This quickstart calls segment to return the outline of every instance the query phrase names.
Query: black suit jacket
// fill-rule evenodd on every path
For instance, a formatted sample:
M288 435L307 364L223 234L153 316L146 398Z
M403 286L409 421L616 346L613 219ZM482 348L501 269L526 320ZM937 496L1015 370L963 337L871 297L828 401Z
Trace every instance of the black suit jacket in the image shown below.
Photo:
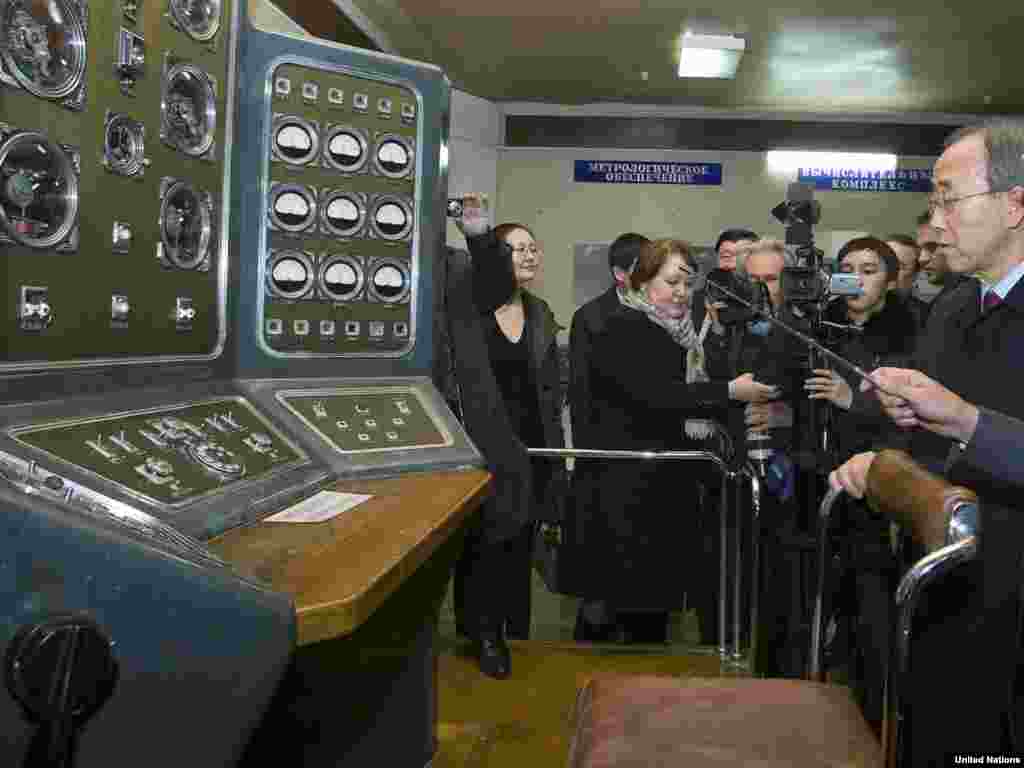
M573 446L583 448L601 448L593 434L593 408L591 392L591 357L595 338L604 332L609 317L619 309L620 303L614 284L604 293L580 307L573 315L569 338L570 352L569 402Z

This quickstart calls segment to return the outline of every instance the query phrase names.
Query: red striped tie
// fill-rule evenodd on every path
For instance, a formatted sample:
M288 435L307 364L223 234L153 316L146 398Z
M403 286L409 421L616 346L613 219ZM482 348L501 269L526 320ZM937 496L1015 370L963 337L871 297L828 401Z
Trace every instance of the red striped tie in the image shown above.
M989 288L983 299L983 310L987 312L995 307L1002 302L1002 298L993 290Z

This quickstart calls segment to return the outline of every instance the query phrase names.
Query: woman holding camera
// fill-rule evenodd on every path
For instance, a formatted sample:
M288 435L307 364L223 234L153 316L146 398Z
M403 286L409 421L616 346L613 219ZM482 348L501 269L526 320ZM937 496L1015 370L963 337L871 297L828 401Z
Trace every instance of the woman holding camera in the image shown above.
M541 267L542 250L526 225L511 223L489 229L484 198L467 195L457 224L466 236L471 256L474 288L472 309L450 307L451 320L464 323L457 333L467 344L453 345L467 431L483 454L494 479L494 491L468 535L454 578L454 598L457 629L474 640L482 672L494 678L507 678L512 664L505 636L529 637L533 523L538 519L557 519L565 485L563 465L544 459L529 459L526 447L564 447L561 419L562 401L556 340L559 327L548 304L527 290ZM510 283L504 279L510 267L515 279Z
M860 502L846 501L844 515L838 517L839 535L835 538L842 554L843 570L839 612L849 620L839 623L852 625L847 633L853 648L849 658L851 681L866 718L878 733L882 719L884 673L889 647L889 609L897 575L897 563L892 549L889 523ZM887 243L872 236L853 239L840 249L837 259L840 272L858 275L862 294L833 301L827 308L823 319L848 328L838 331L837 353L867 370L883 365L903 365L913 353L918 319L902 297L892 290L900 267L897 255ZM839 453L839 464L858 452L872 449L886 434L898 429L882 412L874 398L859 392L859 381L832 370L816 369L805 384L809 399L825 400L833 404L833 432Z
M702 374L698 337L689 314L688 297L698 275L697 261L684 241L665 239L645 245L624 289L619 310L608 318L603 332L594 338L591 354L591 390L595 445L643 452L679 449L684 441L682 424L686 418L706 416L709 408L729 401L760 402L775 396L775 388L754 381L751 373L730 381L708 382ZM607 602L628 640L636 642L666 642L668 612L681 606L686 587L684 571L680 567L687 542L692 540L697 497L696 484L701 471L666 461L590 460L577 460L576 503L564 527L568 547L573 551L566 564L577 572L567 576L587 600ZM601 634L601 627L591 627L593 634Z

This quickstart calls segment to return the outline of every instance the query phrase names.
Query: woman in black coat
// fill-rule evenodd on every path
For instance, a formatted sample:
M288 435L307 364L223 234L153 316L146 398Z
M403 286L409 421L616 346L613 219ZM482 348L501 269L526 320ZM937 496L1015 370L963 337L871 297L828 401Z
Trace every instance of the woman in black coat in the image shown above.
M530 621L531 562L534 521L556 518L565 483L563 463L526 456L526 447L565 447L561 419L562 400L556 338L559 327L548 304L526 290L538 272L543 254L531 231L522 224L503 224L489 231L474 197L467 197L459 225L466 235L472 261L473 307L449 306L450 320L461 327L451 331L467 431L481 450L494 477L494 491L468 535L463 554L455 567L454 596L457 628L475 641L482 672L496 678L508 677L511 658L505 637L528 637ZM495 291L504 284L510 261L514 280L503 297ZM494 406L481 408L481 402Z
M850 633L841 633L838 641L849 640L851 683L868 721L880 733L883 711L884 670L889 656L890 606L898 572L897 562L892 550L889 522L861 502L849 500L836 520L839 529L834 537L840 547L845 597L840 599L839 612L852 624ZM918 326L915 314L892 288L899 270L899 259L888 244L874 236L852 239L840 249L837 259L840 271L859 275L862 295L833 302L827 309L823 319L842 325L853 326L859 330L845 332L835 351L867 371L883 365L902 366L913 354ZM820 368L804 383L811 399L825 399L833 404L833 431L840 464L853 455L880 446L898 429L880 408L874 397L860 392L858 379Z
M648 451L678 450L684 445L684 419L706 416L710 408L735 400L760 403L775 395L775 388L754 381L750 373L729 381L709 382L704 375L699 342L688 313L688 295L699 270L686 242L661 239L645 246L630 276L620 309L608 319L604 329L593 341L590 364L594 441L603 448ZM686 590L685 551L694 538L699 469L667 461L581 460L576 462L576 501L564 527L568 550L565 577L586 600L604 600L629 638L641 642L666 641L668 611L680 607Z

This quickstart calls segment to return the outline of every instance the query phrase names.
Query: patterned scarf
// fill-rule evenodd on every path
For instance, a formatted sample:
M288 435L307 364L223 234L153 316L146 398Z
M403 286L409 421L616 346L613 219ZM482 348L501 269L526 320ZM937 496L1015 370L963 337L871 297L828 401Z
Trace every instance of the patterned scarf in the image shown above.
M643 312L649 320L665 330L677 344L687 350L686 375L686 383L703 382L709 381L704 366L703 338L694 329L691 313L687 312L682 318L669 318L659 313L642 291L627 290L618 292L620 302L625 306Z

